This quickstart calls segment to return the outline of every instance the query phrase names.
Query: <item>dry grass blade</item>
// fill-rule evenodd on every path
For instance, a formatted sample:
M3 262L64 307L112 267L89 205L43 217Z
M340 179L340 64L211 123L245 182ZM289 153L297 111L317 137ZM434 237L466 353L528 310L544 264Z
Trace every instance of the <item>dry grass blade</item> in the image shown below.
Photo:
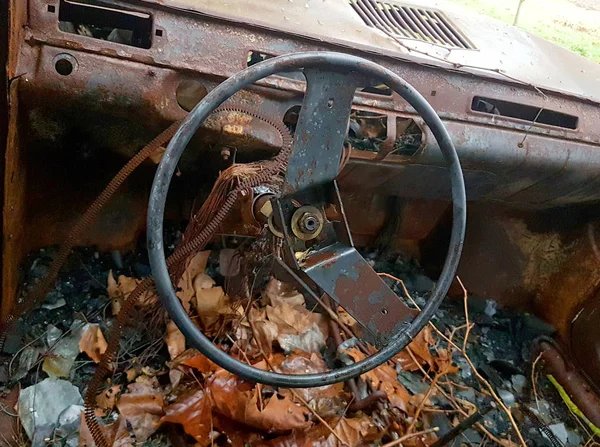
M339 435L309 404L293 389L289 389L292 395L314 415L342 445L347 445L343 439ZM250 326L254 337L257 342L259 349L264 360L268 367L273 371L278 372L272 365L266 355L258 337L255 325L251 320L250 322Z
M531 374L532 388L536 405L538 412L540 412L539 402L536 383L537 382L536 373L536 368L539 361L543 355L543 354L544 353L540 352L534 362L533 362Z
M466 321L465 325L453 329L449 338L431 322L428 323L432 329L453 348L460 352L467 362L479 381L484 384L490 394L506 414L511 424L517 433L522 447L526 446L524 439L510 411L494 391L490 384L479 374L471 360L466 353L466 345L472 324L470 323L467 305L468 301L468 294L461 280L457 276L457 279L463 291L465 317ZM417 309L421 310L410 294L403 281L395 276L385 273L378 273L378 275L392 279L400 284L406 297L410 300ZM463 416L467 417L470 415L463 410L454 397L445 392L437 382L434 387L443 394ZM466 332L464 337L463 348L459 347L452 339L455 332L466 327ZM503 441L494 436L481 424L474 425L491 440L499 445L504 445ZM418 365L422 374L432 382L433 380L422 367ZM409 347L407 351L415 363L419 363Z
M418 432L406 434L398 439L385 444L381 447L392 447L397 446L402 444L403 442L416 437L423 436L432 433L436 432L440 429L438 427L434 427L434 428L429 429Z
M462 352L461 352L471 369L476 378L486 387L492 397L500 408L504 411L517 435L517 436L522 447L528 447L519 428L509 408L507 407L491 385L477 370L466 352L466 346L470 330L472 326L469 320L468 303L468 295L467 291L459 277L457 275L457 280L463 291L463 299L465 316L467 327L464 339Z

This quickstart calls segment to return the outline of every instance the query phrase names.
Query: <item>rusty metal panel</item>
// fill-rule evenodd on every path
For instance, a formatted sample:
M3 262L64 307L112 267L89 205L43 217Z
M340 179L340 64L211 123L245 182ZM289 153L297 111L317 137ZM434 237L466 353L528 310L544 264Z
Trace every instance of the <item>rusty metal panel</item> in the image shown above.
M390 336L400 331L402 327L413 319L418 312L407 307L398 297L382 280L366 261L362 257L355 248L336 243L309 256L302 265L303 271L326 293L330 296L369 331L377 345L385 344Z
M20 260L25 256L23 242L25 237L26 203L27 180L25 165L25 156L21 143L22 136L19 121L19 112L18 87L21 80L14 80L11 85L9 95L9 124L5 159L3 225L2 282L2 296L1 309L3 318L7 316L15 299L19 282L19 274L18 269Z

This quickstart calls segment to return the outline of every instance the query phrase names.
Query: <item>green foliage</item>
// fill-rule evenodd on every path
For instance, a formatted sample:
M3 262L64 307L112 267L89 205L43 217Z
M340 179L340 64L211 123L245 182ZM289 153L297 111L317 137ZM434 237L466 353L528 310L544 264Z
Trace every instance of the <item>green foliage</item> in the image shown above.
M592 60L600 64L600 11L587 10L578 6L567 0L525 0L519 19L519 27ZM512 25L517 8L519 0L449 0L453 3L459 4L480 13L497 19Z

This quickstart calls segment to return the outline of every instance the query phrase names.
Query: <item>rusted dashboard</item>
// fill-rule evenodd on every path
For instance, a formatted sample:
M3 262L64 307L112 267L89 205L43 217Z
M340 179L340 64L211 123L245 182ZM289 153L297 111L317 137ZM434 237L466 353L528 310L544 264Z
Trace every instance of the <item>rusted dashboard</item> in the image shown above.
M126 145L103 133L114 133L111 124L94 128L105 117L123 117L138 125L126 127L140 137L156 131L165 123L181 118L185 112L176 101L181 82L192 79L207 88L245 67L254 54L268 56L300 51L341 49L327 44L175 10L113 2L114 9L131 10L150 21L133 24L148 34L143 48L62 31L59 23L72 23L59 19L86 20L74 13L65 16L61 11L72 2L31 1L19 61L14 75L22 76L22 99L35 108L38 119L75 110L94 136L124 153ZM459 150L465 173L469 200L495 200L546 207L594 200L600 196L600 184L597 180L595 152L600 136L597 125L599 110L596 104L537 89L530 85L507 79L503 82L390 58L372 57L375 61L393 70L412 83L430 102L444 120ZM368 163L379 158L373 153L359 153L344 175L344 184L363 187L366 183L389 194L435 199L446 198L448 190L440 155L428 131L397 95L358 93L355 108L386 115L388 134L396 126L391 124L399 118L408 117L416 120L423 133L422 147L408 155L389 154L382 163ZM248 101L280 117L300 102L303 82L280 77L266 82L258 97ZM536 124L531 123L542 108Z
M550 219L554 206L581 206L600 200L600 107L592 100L544 89L498 71L439 65L418 60L408 52L401 57L366 48L355 49L316 38L313 31L304 36L175 8L158 3L113 1L104 4L63 0L11 1L8 68L10 109L4 192L3 312L7 311L17 290L19 264L29 251L61 242L67 230L125 160L174 121L182 119L190 108L218 83L256 61L282 54L319 50L340 51L368 58L402 76L423 94L439 114L452 137L462 163L469 202L482 202L470 211L474 229L467 236L463 268L471 290L517 302L523 299L568 335L571 319L595 291L598 266L589 260L594 249L580 229L595 222L594 212L580 211L570 227ZM339 179L349 212L350 224L358 242L372 242L393 215L402 214L395 244L420 257L422 244L435 244L447 213L449 183L442 156L428 128L404 101L381 86L368 84L355 95L355 137L367 145L354 144L350 160ZM180 165L181 175L173 186L176 203L169 211L171 217L184 218L194 206L198 187L209 187L217 172L232 161L262 160L277 151L276 134L259 122L231 114L215 117L195 139ZM154 167L149 164L136 173L117 200L112 202L80 243L96 244L105 249L131 245L144 226L147 198ZM304 81L293 73L285 76L270 77L235 99L294 126L294 114L302 101ZM567 263L581 281L556 288L557 274ZM562 251L560 255L539 255L540 245ZM403 199L401 212L390 206L390 196ZM472 266L487 262L494 266L483 273ZM548 305L556 300L565 300L560 312ZM107 30L124 28L129 33L112 35ZM363 212L369 219L356 218ZM485 246L485 260L479 254Z

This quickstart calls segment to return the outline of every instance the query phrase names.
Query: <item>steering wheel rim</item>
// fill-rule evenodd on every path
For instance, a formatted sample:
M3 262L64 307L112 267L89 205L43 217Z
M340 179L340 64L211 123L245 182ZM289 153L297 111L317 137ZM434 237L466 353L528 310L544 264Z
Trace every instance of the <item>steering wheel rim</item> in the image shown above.
M193 347L197 349L218 365L244 379L272 386L292 388L307 388L328 385L357 377L386 362L407 346L429 321L443 300L454 278L462 250L466 225L466 196L463 175L458 156L447 130L435 111L420 93L395 73L371 61L347 54L330 52L307 52L280 56L268 59L239 72L221 83L199 102L187 116L169 143L155 174L149 201L147 223L147 242L150 264L158 293L170 316ZM325 67L337 72L344 71L356 72L379 80L406 100L425 121L435 138L446 162L450 174L453 210L452 228L448 252L439 278L428 301L421 311L409 325L391 338L388 344L375 354L359 362L335 370L317 374L290 375L257 369L230 356L212 343L191 320L177 297L169 275L164 251L163 228L165 205L169 187L181 155L200 126L213 111L235 93L263 78L281 72Z

